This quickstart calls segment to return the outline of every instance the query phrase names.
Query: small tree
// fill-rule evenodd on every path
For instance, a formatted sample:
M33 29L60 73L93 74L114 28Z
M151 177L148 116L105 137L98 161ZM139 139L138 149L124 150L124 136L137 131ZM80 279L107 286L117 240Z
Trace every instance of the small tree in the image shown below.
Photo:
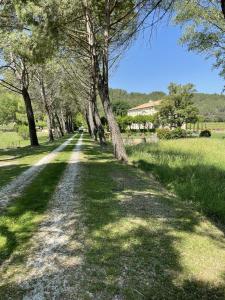
M130 108L130 107L129 103L122 101L118 101L112 104L113 111L116 116L126 116L128 111Z
M183 124L188 123L193 123L197 122L198 118L198 109L194 105L192 101L194 90L194 84L178 85L174 83L171 83L168 88L169 90L169 96L165 98L162 103L159 113L159 119L161 124L170 126L172 128L182 127Z

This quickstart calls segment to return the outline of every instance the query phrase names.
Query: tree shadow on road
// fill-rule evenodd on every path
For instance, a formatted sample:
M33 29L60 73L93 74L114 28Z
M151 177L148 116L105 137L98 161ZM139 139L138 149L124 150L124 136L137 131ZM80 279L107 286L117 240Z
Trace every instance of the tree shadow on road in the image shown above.
M191 205L180 201L166 190L152 177L133 166L120 164L115 161L109 151L103 149L85 139L83 148L85 156L80 163L80 185L77 190L75 200L80 202L80 211L85 230L81 232L83 236L82 265L67 266L59 265L57 270L40 278L39 276L33 277L19 284L11 279L0 288L0 296L4 295L7 300L13 292L18 300L30 291L25 286L31 287L39 281L43 283L44 295L47 299L54 296L58 299L159 299L171 300L176 299L225 299L225 286L224 282L225 272L225 260L224 237L222 233L206 219ZM77 255L77 250L68 249L67 255L72 257ZM77 240L77 233L71 236L71 242ZM48 285L55 280L55 286ZM66 282L64 288L61 282Z

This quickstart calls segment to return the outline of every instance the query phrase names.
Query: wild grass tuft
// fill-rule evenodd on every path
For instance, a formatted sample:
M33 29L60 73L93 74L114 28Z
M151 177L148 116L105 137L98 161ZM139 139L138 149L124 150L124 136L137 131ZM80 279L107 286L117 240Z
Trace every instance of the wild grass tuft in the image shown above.
M225 157L224 153L225 149L225 140L202 138L204 139L189 139L165 141L160 141L159 144L147 144L129 148L129 155L134 164L144 170L152 172L163 184L183 200L191 202L201 211L212 217L225 223Z

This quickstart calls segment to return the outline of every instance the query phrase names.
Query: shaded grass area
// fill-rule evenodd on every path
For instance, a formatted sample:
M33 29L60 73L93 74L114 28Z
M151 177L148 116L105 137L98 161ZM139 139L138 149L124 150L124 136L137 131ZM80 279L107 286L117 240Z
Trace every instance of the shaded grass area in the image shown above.
M75 139L61 152L60 152L55 160L47 165L34 180L24 191L22 195L14 200L1 214L0 219L0 263L2 263L12 255L19 260L23 257L24 253L28 246L27 242L34 233L38 225L43 218L50 199L62 174L65 169L72 150L77 139Z
M198 210L203 212L217 221L225 223L225 158L224 154L225 148L225 140L212 140L205 138L197 139L162 141L156 145L151 144L141 145L129 148L130 159L141 169L152 172L164 185L179 196L184 201L192 202Z
M130 166L118 164L111 156L110 149L104 150L86 140L84 149L85 159L81 167L81 184L80 191L86 230L85 245L86 251L84 261L83 287L79 295L80 299L225 299L224 277L225 271L225 257L224 234L198 213L190 206L179 201L165 190L152 178L140 170Z
M27 169L33 164L53 150L61 144L71 136L69 135L58 139L51 143L44 141L40 146L36 147L32 147L28 146L17 149L0 150L0 188L15 178L20 174Z

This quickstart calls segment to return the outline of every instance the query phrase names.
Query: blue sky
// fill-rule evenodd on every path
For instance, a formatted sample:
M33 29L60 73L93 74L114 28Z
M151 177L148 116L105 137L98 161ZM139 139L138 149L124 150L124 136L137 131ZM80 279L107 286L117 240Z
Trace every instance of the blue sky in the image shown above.
M218 76L218 70L212 69L212 60L207 59L202 55L187 51L185 47L178 44L178 40L181 34L180 28L170 25L168 26L162 25L153 35L150 42L147 35L147 34L140 36L126 53L123 57L118 66L112 73L110 81L110 86L113 88L119 88L124 89L130 92L142 92L146 93L157 90L163 91L167 92L167 87L170 82L174 82L182 84L190 82L194 84L198 92L215 93L221 93L224 85L224 80Z

